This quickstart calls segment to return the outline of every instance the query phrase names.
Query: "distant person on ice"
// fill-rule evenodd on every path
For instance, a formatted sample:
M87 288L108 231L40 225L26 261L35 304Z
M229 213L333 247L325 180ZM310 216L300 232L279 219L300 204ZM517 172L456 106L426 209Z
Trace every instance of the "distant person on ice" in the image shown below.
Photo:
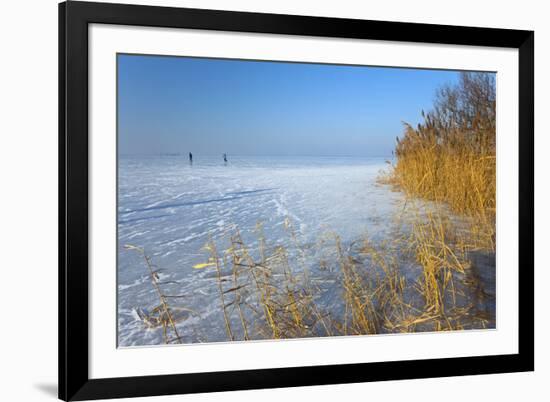
M192 165L193 160L193 156L191 152L189 152L189 161Z
M225 152L223 155L224 164L225 163L227 163L227 156Z

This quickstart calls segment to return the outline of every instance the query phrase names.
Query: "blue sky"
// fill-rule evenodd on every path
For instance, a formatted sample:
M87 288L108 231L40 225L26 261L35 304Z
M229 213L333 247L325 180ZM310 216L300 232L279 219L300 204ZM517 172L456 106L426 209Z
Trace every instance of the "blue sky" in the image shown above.
M132 55L118 55L118 94L119 154L131 154L186 153L218 155L222 153L245 155L318 155L351 156L389 156L395 144L395 138L403 132L403 121L415 124L420 121L420 112L431 108L435 90L443 84L457 82L458 72L447 71L294 63Z

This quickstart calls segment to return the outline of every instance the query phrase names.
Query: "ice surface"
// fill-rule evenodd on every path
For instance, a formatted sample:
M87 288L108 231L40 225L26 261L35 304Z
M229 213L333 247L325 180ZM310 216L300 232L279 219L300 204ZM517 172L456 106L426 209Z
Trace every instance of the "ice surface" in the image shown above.
M221 157L203 157L195 154L192 166L186 157L165 157L155 156L119 157L118 222L119 251L118 256L119 346L153 343L159 343L161 334L151 331L149 340L144 334L142 323L137 321L133 312L135 308L154 305L159 302L150 282L146 268L140 256L122 248L126 243L145 248L146 252L171 280L178 281L178 293L185 291L189 298L180 300L190 308L199 307L202 312L218 308L217 294L208 294L203 285L208 279L206 274L192 269L193 264L204 262L205 254L201 249L211 235L216 242L238 227L245 241L256 245L257 237L254 231L257 222L262 222L269 244L286 243L290 239L284 228L285 219L289 218L300 241L305 244L317 241L320 234L330 230L339 234L345 243L366 234L381 236L400 196L375 182L380 170L385 166L385 158L323 157L245 157L229 156L229 162L225 165ZM214 340L223 336L223 328L213 328L207 335Z
M229 162L225 165L221 156L211 157L195 155L192 166L185 156L154 156L120 157L118 171L118 334L119 346L162 344L162 329L145 329L136 311L158 306L158 297L150 281L146 265L140 255L122 247L127 244L143 247L161 273L166 292L185 296L173 302L198 313L185 312L186 316L178 324L179 331L190 342L226 340L215 281L211 271L192 269L193 265L204 262L206 254L202 248L211 236L216 243L222 243L238 228L245 242L253 248L258 246L257 222L262 222L269 246L288 245L291 240L285 227L285 220L289 220L302 247L321 255L325 251L318 245L323 233L336 232L346 246L368 234L369 239L380 240L390 237L391 221L402 202L401 194L376 183L379 172L387 166L384 158L327 157L239 157L229 155Z

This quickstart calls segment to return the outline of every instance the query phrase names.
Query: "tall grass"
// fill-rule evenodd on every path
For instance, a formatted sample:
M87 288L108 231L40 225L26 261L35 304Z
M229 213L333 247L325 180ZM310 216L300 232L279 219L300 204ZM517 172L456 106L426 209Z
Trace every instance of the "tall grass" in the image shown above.
M496 107L494 78L490 75L482 73L462 73L459 83L455 86L442 88L437 95L433 111L423 115L424 121L415 128L406 123L403 137L397 140L395 154L396 160L391 181L408 195L447 204L453 212L471 217L473 225L471 230L478 244L484 248L495 249L496 179Z

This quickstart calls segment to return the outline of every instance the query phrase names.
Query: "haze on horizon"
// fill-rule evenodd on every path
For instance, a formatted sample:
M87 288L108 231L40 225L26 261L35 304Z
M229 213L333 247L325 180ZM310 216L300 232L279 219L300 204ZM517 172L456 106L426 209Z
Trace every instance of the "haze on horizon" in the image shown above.
M389 156L394 148L396 137L403 133L403 122L414 124L420 122L422 110L430 110L437 88L457 81L459 73L454 71L335 65L156 56L130 55L119 54L118 59L118 151L120 155L137 154L186 153L217 155L224 153L236 155L327 156Z

